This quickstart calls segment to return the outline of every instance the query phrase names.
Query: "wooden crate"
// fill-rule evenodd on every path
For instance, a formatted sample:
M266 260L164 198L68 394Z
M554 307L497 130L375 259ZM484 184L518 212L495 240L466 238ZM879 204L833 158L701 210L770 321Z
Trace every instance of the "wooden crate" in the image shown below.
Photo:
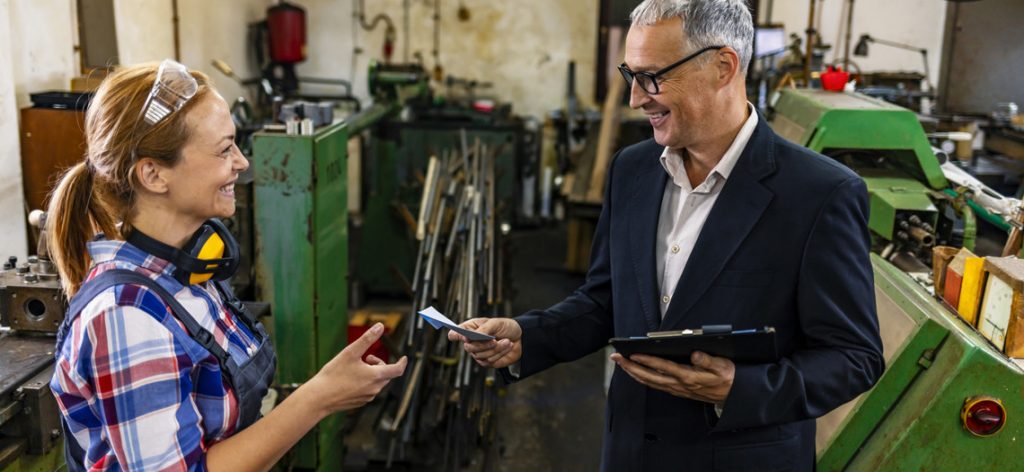
M988 275L978 323L978 330L998 348L1011 357L1024 357L1024 260L1011 256L1009 257L989 257L985 259L984 270Z
M959 250L958 248L947 246L937 246L933 248L932 264L933 270L933 280L935 292L938 296L942 296L945 285L945 279L946 271L948 266Z

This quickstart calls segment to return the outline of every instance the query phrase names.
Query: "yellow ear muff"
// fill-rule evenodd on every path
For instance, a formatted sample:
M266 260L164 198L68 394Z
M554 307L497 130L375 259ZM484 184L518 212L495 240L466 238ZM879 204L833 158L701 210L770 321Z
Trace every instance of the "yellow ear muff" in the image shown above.
M196 257L201 260L213 260L223 258L225 249L225 243L215 231L203 242L198 255ZM202 283L212 278L214 271L219 267L217 263L212 263L204 267L210 272L202 273L193 273L189 275L189 284L197 284Z

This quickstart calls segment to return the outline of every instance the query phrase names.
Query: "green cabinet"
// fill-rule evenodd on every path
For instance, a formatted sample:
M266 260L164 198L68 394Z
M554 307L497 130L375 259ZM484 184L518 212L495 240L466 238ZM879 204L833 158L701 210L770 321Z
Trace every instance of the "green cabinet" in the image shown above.
M277 382L285 392L309 379L347 343L348 265L348 238L346 168L348 131L345 122L323 128L311 136L290 136L278 133L259 132L253 136L254 196L254 217L256 229L256 298L270 303L273 322L273 341L278 354ZM341 427L344 415L336 414L325 420L293 449L290 460L282 465L321 470L339 470L341 465Z

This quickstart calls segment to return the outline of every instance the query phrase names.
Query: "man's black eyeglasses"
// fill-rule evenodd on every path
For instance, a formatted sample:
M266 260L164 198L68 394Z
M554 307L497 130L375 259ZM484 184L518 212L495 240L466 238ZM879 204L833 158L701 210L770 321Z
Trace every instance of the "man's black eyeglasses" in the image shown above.
M639 72L635 72L629 69L625 63L618 66L619 71L625 80L628 87L631 87L634 80L637 80L642 89L648 94L653 95L660 93L658 82L658 77L710 50L716 50L724 48L726 46L708 46L693 53L672 64L669 65L653 73L644 71Z

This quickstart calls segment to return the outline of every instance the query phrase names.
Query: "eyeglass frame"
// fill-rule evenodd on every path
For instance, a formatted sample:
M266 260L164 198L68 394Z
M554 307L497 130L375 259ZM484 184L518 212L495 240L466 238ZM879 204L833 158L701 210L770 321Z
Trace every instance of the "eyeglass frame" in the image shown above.
M654 72L642 71L632 71L624 62L617 67L626 83L631 88L637 74L650 80L654 87L654 92L651 92L641 85L640 88L650 95L656 95L660 93L660 88L657 79L661 76L699 56L704 53L713 50L720 50L728 46L708 46L697 51L669 65Z
M198 93L199 85L197 81L186 66L172 59L164 59L159 66L155 79L140 113L139 120L150 127L154 127L166 118L182 108ZM177 90L172 86L172 82L165 83L164 77L174 72L186 80L181 83L191 87L189 91ZM175 99L174 103L168 102L168 98ZM161 109L153 110L154 106L159 106Z
M198 92L199 84L188 68L179 62L171 59L165 59L160 63L156 76L138 117L132 135L133 144L132 149L133 158L138 159L137 148L140 142L161 122L182 108L193 99ZM183 83L191 87L190 91L175 90L169 83L165 84L163 80L165 73L173 70L179 73L180 77L186 79ZM176 103L169 103L165 98L176 98ZM158 106L164 110L157 111L153 110L154 106ZM174 96L167 97L167 91Z

